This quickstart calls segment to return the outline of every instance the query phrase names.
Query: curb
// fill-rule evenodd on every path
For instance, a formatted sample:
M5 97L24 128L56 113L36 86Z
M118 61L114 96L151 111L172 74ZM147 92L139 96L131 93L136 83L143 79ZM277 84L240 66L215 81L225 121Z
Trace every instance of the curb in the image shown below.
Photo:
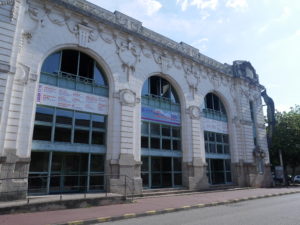
M67 223L53 224L54 225L90 225L98 223L108 222L126 219L133 218L143 217L147 216L163 214L181 211L199 208L210 207L214 206L230 204L245 201L259 199L272 197L286 195L298 193L300 193L300 190L298 191L285 192L279 193L262 195L258 196L254 196L243 198L224 201L207 203L205 204L187 205L177 208L168 208L160 210L152 210L141 213L129 213L121 215L122 216L102 217L94 219L83 220L73 221L65 222Z

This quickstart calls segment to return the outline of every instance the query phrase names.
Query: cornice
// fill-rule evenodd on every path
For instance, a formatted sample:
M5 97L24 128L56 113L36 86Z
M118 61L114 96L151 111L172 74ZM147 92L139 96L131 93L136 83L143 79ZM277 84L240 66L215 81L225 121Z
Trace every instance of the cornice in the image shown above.
M136 37L171 53L196 63L220 74L235 78L241 79L243 77L235 77L233 73L232 65L223 64L199 52L199 50L183 42L178 43L170 39L147 28L142 26L142 22L128 16L120 12L116 11L113 13L100 7L93 4L84 0L76 0L78 1L70 0L42 0L44 1L48 1L69 10L82 15L106 25L116 29L117 30ZM244 80L256 86L260 84L249 79Z

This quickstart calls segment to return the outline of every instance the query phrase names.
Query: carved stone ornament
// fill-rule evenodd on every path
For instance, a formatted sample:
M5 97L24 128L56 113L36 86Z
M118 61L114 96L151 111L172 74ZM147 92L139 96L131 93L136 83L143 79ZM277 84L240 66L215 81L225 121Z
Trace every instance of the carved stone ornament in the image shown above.
M193 119L200 119L201 113L201 111L199 107L195 106L190 106L188 109L189 115L190 113L190 118Z
M66 23L71 33L74 33L78 39L78 45L82 47L87 48L89 42L97 40L98 36L98 32L97 29L93 28L88 26L86 22L79 23L70 19L68 19Z
M38 6L36 6L28 2L28 10L27 12L33 23L31 23L29 27L24 27L23 31L22 32L20 47L22 48L25 40L28 42L26 43L30 43L33 35L40 27L44 27L45 25L44 23L45 11Z
M182 62L182 65L185 73L185 77L187 81L189 87L193 97L194 98L196 91L197 93L199 82L200 84L200 72L199 68L197 68L195 63L190 63Z
M128 89L122 89L124 90L120 90L120 95L119 93L121 103L127 105L132 105L132 106L136 104L137 100L136 102L136 94L132 91Z
M27 84L27 83L29 79L30 69L29 67L22 64L18 64L17 69L16 67L15 80L18 82L24 85Z
M100 24L98 24L99 34L99 35L103 41L104 41L109 44L113 43L113 38L112 33L107 29L109 28L106 28Z
M169 68L171 68L171 60L168 58L167 53L166 51L161 52L157 50L153 49L153 51L152 51L155 62L160 65L161 69L161 72L165 74L166 74Z
M129 78L134 74L136 63L140 61L140 57L141 49L136 43L135 44L131 38L129 38L125 39L120 37L115 37L115 41L117 49L117 53L122 63L122 67L124 71L127 75L127 81L129 81Z

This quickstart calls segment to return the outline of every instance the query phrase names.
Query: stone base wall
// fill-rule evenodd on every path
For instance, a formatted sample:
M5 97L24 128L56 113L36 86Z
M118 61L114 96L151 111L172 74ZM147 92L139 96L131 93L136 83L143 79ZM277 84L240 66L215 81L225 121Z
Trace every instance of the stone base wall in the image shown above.
M142 193L142 180L140 176L141 168L141 162L138 162L134 160L133 155L127 154L121 154L117 164L116 162L111 163L111 171L118 172L117 176L112 176L109 180L108 188L109 190L108 191L115 193L119 193L123 195L128 195L135 194L137 195ZM117 174L112 174L115 175Z
M205 165L200 161L202 160L194 159L194 160L191 164L191 162L182 164L183 184L183 186L189 189L190 190L201 190L208 189L209 187L208 179L206 173L206 165Z
M9 154L8 157L1 157L0 160L0 201L8 201L13 200L22 199L26 198L27 194L28 184L28 174L30 159L26 158L20 158L12 154Z
M232 172L233 182L239 186L242 187L271 187L272 185L272 178L270 165L265 165L264 170L264 172L262 173L257 172L257 169L255 164L251 163L245 163L242 162L238 163L233 163L232 166Z

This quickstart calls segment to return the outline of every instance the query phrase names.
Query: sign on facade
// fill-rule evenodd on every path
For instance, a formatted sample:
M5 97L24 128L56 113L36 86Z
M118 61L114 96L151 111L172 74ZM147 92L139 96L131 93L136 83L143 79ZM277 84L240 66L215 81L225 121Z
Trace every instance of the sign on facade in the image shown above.
M88 112L100 114L104 114L104 115L108 114L108 98L102 96L98 96L82 92L65 89L49 85L39 84L38 92L37 97L37 104L47 105L49 106L65 108L73 110L83 111Z
M143 106L142 107L142 119L144 120L148 120L156 122L161 122L174 125L180 125L181 120L180 117L180 113L176 112L173 112L165 110L154 108Z

